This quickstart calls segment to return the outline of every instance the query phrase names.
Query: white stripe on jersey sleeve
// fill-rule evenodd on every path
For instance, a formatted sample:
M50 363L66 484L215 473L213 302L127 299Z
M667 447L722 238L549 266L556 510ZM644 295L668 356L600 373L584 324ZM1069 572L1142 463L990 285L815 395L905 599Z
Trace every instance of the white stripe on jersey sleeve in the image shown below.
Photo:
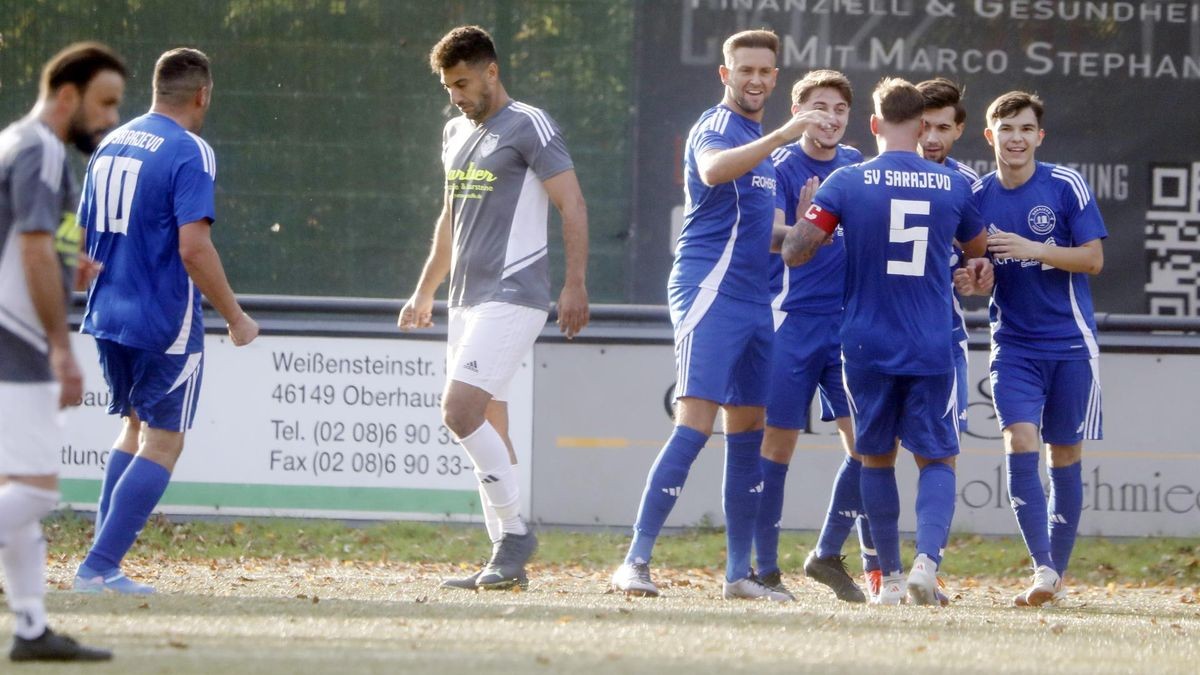
M972 184L980 179L978 174L968 166L960 162L955 165L955 170Z
M65 149L61 141L46 128L39 123L34 126L41 142L42 160L39 179L48 186L52 191L57 192L61 187Z
M772 160L773 165L777 167L789 158L792 154L788 149L781 147L773 151L770 156Z
M205 173L206 172L215 180L216 169L215 162L215 154L207 142L197 135L189 131L188 134L196 144L201 154Z
M983 188L983 179L978 179L971 185L973 194L979 193Z
M547 145L554 136L553 129L545 115L545 113L539 109L514 101L512 106L514 110L523 114L531 119L543 146Z
M1083 178L1080 174L1072 169L1062 166L1055 166L1052 170L1052 176L1070 184L1077 198L1081 211L1090 201L1090 194Z
M730 117L731 111L723 109L717 113L717 126L714 130L721 134L725 134Z

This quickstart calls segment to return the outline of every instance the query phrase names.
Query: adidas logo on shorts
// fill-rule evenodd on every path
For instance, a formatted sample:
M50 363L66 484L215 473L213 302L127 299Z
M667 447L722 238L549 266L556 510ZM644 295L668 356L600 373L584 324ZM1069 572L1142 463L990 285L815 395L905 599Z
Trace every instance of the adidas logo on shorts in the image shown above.
M463 368L472 372L476 373L480 372L478 370L477 362L473 360L464 364Z
M489 484L497 482L500 480L496 475L489 474L478 480L482 484Z
M663 493L673 497L678 497L681 493L683 487L671 487L669 488L662 488Z

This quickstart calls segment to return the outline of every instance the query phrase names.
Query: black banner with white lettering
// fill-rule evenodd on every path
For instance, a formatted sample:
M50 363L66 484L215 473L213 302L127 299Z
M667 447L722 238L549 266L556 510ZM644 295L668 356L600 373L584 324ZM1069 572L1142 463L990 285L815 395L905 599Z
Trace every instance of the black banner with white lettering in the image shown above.
M1159 1L941 0L645 0L637 4L635 83L637 120L633 264L635 302L663 302L674 239L682 220L682 156L686 133L701 112L721 100L722 89L717 72L724 38L745 28L771 28L781 36L780 75L763 123L768 132L787 119L791 84L812 68L832 68L844 72L854 84L855 99L845 140L870 156L877 152L868 127L871 88L883 76L900 76L915 82L942 75L966 86L967 128L951 154L983 174L995 168L992 153L982 134L985 108L997 95L1016 88L1036 92L1046 101L1045 138L1037 159L1069 166L1081 172L1094 191L1108 229L1103 273L1091 281L1097 312L1200 315L1200 27L1200 3Z

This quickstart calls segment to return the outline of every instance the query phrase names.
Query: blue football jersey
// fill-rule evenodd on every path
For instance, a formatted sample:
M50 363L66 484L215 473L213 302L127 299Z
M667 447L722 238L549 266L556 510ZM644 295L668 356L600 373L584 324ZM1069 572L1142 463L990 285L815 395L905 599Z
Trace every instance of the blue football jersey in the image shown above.
M841 311L844 293L845 251L840 227L834 234L832 242L818 250L811 260L804 265L790 268L785 266L779 254L771 254L771 277L770 286L772 305L775 309L806 314L833 314ZM776 170L776 208L784 212L786 225L795 225L797 217L796 210L800 191L808 179L814 176L823 182L835 169L864 161L861 152L849 146L839 145L835 157L828 161L817 160L807 155L798 142L778 149L772 153L771 158Z
M1055 359L1088 359L1098 355L1093 307L1087 274L1065 272L1033 260L994 258L995 286L989 307L993 340L996 348L1030 358ZM1067 167L1039 162L1032 177L1014 190L1005 189L994 171L974 186L980 212L990 231L1012 232L1025 238L1057 246L1078 246L1108 235L1091 189L1079 173Z
M79 225L84 228L88 255L104 266L89 290L83 332L135 348L170 354L198 353L203 348L201 295L189 277L179 254L179 226L202 220L214 221L215 154L206 142L164 115L150 112L109 133L89 163L78 214Z
M954 313L952 318L953 334L953 340L956 345L965 343L968 339L964 312L959 294L955 290L953 298L953 305ZM948 156L943 163L946 167L959 173L973 185L979 180L978 174L970 167ZM964 256L961 249L954 247L951 257L950 269L953 281L953 272L960 267Z
M669 289L701 287L754 303L769 304L769 253L775 202L775 170L769 158L765 158L749 172L732 181L709 187L700 180L696 158L708 151L738 147L759 139L762 133L760 124L736 113L724 105L718 105L704 113L689 132L684 159L685 212L669 282Z
M839 222L844 230L847 264L845 306L841 335L845 363L883 373L902 375L944 374L953 371L951 328L952 292L948 269L953 239L966 242L978 236L983 227L967 181L954 171L931 163L912 152L890 151L866 162L838 169L821 185L805 218L830 233Z
M947 157L942 164L946 167L957 172L965 178L971 184L979 180L979 176L977 172L969 166L958 161L951 157Z

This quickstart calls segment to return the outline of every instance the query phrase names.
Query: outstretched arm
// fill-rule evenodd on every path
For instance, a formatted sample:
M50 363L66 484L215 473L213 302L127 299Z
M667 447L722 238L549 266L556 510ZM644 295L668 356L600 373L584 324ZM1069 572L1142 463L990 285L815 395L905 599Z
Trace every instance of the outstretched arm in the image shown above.
M700 178L706 185L713 186L734 180L750 171L774 150L799 138L811 124L827 124L833 119L827 112L816 110L809 110L796 115L778 129L750 143L736 147L720 150L713 149L697 157L697 166Z

